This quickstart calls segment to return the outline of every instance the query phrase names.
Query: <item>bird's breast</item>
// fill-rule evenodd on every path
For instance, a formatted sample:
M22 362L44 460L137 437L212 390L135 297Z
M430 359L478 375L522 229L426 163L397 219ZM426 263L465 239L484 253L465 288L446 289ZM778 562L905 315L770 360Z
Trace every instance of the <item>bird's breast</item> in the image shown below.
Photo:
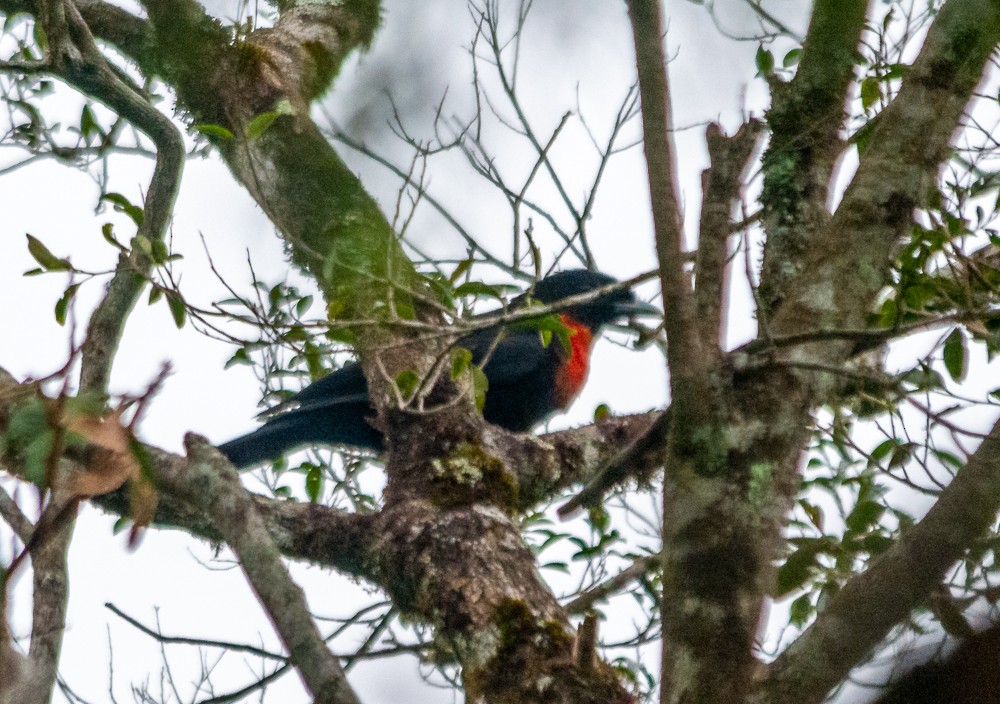
M557 371L555 382L555 401L559 408L565 408L574 400L584 385L589 369L589 361L593 338L590 328L565 314L560 314L561 319L570 332L568 356L564 358Z

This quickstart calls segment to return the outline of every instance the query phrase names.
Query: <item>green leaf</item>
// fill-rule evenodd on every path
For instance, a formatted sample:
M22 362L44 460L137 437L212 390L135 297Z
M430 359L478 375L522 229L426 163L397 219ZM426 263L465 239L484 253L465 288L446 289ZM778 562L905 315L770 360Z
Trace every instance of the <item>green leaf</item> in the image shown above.
M295 305L296 314L300 317L306 313L310 307L313 301L313 295L306 295L298 300Z
M872 463L878 464L899 446L899 441L895 438L890 438L881 443L871 452L870 456Z
M209 137L214 137L220 139L229 140L235 138L232 132L223 126L214 124L197 124L192 126L193 129Z
M68 309L71 301L78 291L80 284L73 284L67 288L55 305L55 316L56 320L59 325L64 325L66 321Z
M48 52L48 38L42 23L36 20L33 25L33 35L36 45L44 52Z
M440 303L450 309L454 309L456 305L454 297L454 291L452 283L448 279L436 272L433 272L422 276L422 278L430 288Z
M72 269L69 259L61 259L57 257L39 240L30 234L26 234L29 252L38 264L47 271L63 271Z
M246 134L247 139L251 141L258 139L268 130L277 119L283 115L291 115L295 113L294 108L286 98L277 103L274 110L259 114L251 120L247 127Z
M815 611L812 603L810 594L803 594L792 602L790 609L790 621L792 625L800 628L806 624Z
M458 347L454 350L451 357L451 379L455 380L465 372L471 363L473 356L471 351L465 348Z
M110 244L121 251L127 251L127 248L118 241L114 236L112 223L105 223L101 229L103 238Z
M7 446L16 450L20 450L38 436L50 429L46 408L42 400L36 397L32 397L18 404L11 409L7 422L6 430L3 437Z
M605 534L610 526L610 514L602 507L596 506L588 509L588 519L593 527L601 534Z
M395 384L401 395L404 400L409 400L416 391L420 382L420 378L416 371L411 369L407 369L399 373L395 379Z
M604 403L600 403L595 409L593 415L593 421L600 421L606 418L610 417L611 413L609 406Z
M294 342L304 342L309 339L309 335L303 326L299 325L294 325L280 337L283 341Z
M144 216L143 209L133 204L124 196L118 193L108 193L101 196L99 200L111 203L116 211L125 213L137 226L141 226Z
M449 282L453 284L465 274L470 268L474 261L472 257L464 260L457 265L449 278Z
M133 238L131 243L134 248L136 248L146 255L152 257L153 251L153 246L151 240L147 237L143 235L138 235Z
M943 389L945 385L943 377L927 365L921 364L916 367L899 375L900 379L906 383L914 385L915 390L924 391Z
M943 358L946 370L954 381L960 382L964 379L967 369L967 353L965 337L959 328L955 328L946 339L943 348Z
M148 300L148 304L151 305L155 303L162 298L163 294L163 290L160 286L153 285L150 290Z
M858 533L862 532L876 523L881 517L885 510L883 505L874 501L859 501L852 510L845 521L847 527L851 532Z
M866 551L872 555L878 555L884 552L892 546L894 542L890 537L878 534L871 534L866 536L862 540L862 545Z
M889 464L889 469L905 465L911 459L916 445L912 443L902 443L897 447L895 448L890 459Z
M154 262L158 264L162 264L166 262L169 257L169 254L166 243L160 239L150 239L151 251L151 256Z
M179 329L184 326L186 319L187 311L183 299L174 291L167 290L165 293L170 311L176 326Z
M469 281L458 286L455 290L455 295L459 297L472 295L473 296L484 296L499 299L502 297L501 287L497 286L492 286L481 282L473 281Z
M553 334L559 340L565 351L569 352L571 348L570 340L572 332L565 324L561 316L557 314L551 314L541 317L517 322L509 326L513 329L538 330L542 335L543 345L547 345Z
M874 77L866 77L861 84L860 95L863 109L867 111L872 106L881 98L881 92L880 83L878 79Z
M485 404L486 396L489 386L488 380L482 369L477 365L472 365L473 383L473 393L477 409L481 412Z
M270 111L258 115L248 124L246 134L249 141L255 140L262 136L266 131L280 115L274 111Z
M856 131L848 140L849 143L855 144L858 150L859 156L863 156L871 142L875 129L879 121L881 113L870 120Z
M784 68L789 68L795 65L799 62L801 56L802 50L801 48L796 48L787 52L783 59L782 64Z
M766 77L772 74L774 70L774 57L772 52L760 45L757 50L755 59L755 63L758 71L757 76Z
M42 489L46 486L48 462L56 435L50 430L46 430L26 445L22 451L24 472L24 477L29 481Z
M252 365L253 363L246 348L239 348L225 364L223 368L228 369L235 365Z
M806 500L800 500L799 504L808 517L811 524L818 530L822 532L824 520L822 508Z
M354 346L357 341L355 332L347 327L332 327L325 334L326 338L334 342L338 342L350 346Z
M540 566L541 569L548 569L553 570L567 574L569 574L570 571L567 564L564 562L548 562Z
M94 137L104 137L104 132L97 121L89 104L85 104L82 109L80 121L80 132L88 144L92 142Z
M112 531L113 535L118 535L132 524L132 520L127 516L120 516L115 522L113 526Z
M786 560L777 572L774 598L779 598L803 587L819 567L817 556L820 551L819 541L809 541L795 550Z
M305 488L307 496L312 503L318 503L322 492L324 477L322 467L314 464L309 464L305 480Z

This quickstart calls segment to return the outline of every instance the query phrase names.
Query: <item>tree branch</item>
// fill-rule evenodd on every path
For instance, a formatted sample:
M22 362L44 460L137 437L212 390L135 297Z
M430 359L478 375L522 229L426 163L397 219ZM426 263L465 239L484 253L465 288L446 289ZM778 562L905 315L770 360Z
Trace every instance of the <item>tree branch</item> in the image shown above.
M621 447L643 433L654 419L652 413L608 418L591 425L527 439L521 434L505 433L521 471L518 477L517 510L527 511L573 485L586 481ZM287 557L333 568L349 575L374 579L365 562L373 535L374 514L349 514L320 505L273 499L254 495L254 502L279 550ZM207 515L180 495L165 490L160 496L152 524L161 527L179 529L214 544L224 539ZM146 445L154 485L169 487L183 482L187 472L187 459ZM0 367L0 421L4 418L19 397L32 390L20 384ZM131 512L127 485L115 491L92 499L91 503L115 515L128 516ZM661 460L658 452L639 460L637 473L656 471ZM16 471L16 464L10 462L10 469Z
M559 516L565 519L581 507L598 505L606 492L616 485L641 472L649 472L654 466L658 467L662 462L664 446L667 442L671 419L671 410L669 406L640 434L600 467L582 490L558 509Z
M316 702L324 704L357 704L357 700L337 660L327 648L312 619L302 589L293 582L269 533L265 522L257 510L252 496L243 486L237 472L224 456L199 436L190 433L184 438L190 464L183 486L168 486L209 515L227 543L235 552L250 583L288 651L290 658Z
M626 0L633 31L641 101L644 142L656 245L662 288L665 330L669 340L668 357L672 400L682 417L690 413L699 418L694 424L700 423L711 410L709 388L705 372L707 363L694 321L694 303L689 277L683 269L683 224L678 202L666 59L663 48L663 24L659 2L655 0ZM699 403L688 403L698 398Z
M657 568L662 560L662 553L656 553L636 559L632 564L610 579L588 590L563 606L569 614L581 614L590 610L595 603L617 592L645 574Z
M896 99L881 113L855 175L826 232L812 241L792 282L785 288L786 301L771 323L771 331L782 336L819 329L860 328L878 291L886 284L889 266L898 242L912 225L913 209L925 203L937 173L951 151L950 142L965 109L982 78L989 57L1000 40L1000 7L988 0L949 0L941 9L913 66L908 70ZM839 364L851 351L850 341L798 346L783 353L796 361Z
M725 290L725 268L728 256L728 242L732 232L731 218L734 202L739 195L743 183L742 176L746 171L763 126L758 120L750 119L731 137L727 137L716 123L711 123L705 132L711 166L702 173L702 203L696 264L695 307L703 349L721 352L721 337L724 325L723 314L727 304Z
M854 74L857 54L870 0L816 0L796 75L790 83L784 84L772 76L772 106L766 115L771 138L763 159L764 182L761 197L767 239L765 243L759 291L762 305L759 315L766 322L774 315L795 272L809 271L802 259L817 238L825 238L824 229L829 221L828 192L836 161L843 148L841 136L848 93Z
M966 549L992 525L1000 508L1000 425L999 421L964 467L941 493L938 500L922 520L902 536L896 544L874 562L868 570L851 579L839 592L811 626L770 666L768 675L751 698L752 704L817 704L899 623L937 587L948 569L962 556Z

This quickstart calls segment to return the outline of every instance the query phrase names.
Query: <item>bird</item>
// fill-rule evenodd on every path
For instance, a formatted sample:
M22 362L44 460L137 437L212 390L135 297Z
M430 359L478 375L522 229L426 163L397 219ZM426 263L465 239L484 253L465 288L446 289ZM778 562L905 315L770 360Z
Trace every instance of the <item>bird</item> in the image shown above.
M640 300L627 288L617 288L587 303L567 306L558 313L569 333L568 346L551 335L547 341L539 330L523 325L490 325L462 336L455 345L470 350L473 364L480 364L488 382L482 412L486 421L510 431L527 432L571 404L586 382L590 352L603 327L633 316L660 315L657 308ZM348 446L380 452L384 451L384 437L372 422L376 413L370 401L367 383L359 364L352 362L310 384L287 401L260 415L267 418L260 428L217 447L238 468L250 467L276 458L293 449L316 444ZM531 303L553 304L565 298L587 293L617 282L612 276L584 269L571 269L541 277L530 290L511 301L508 310L522 309ZM497 310L479 317L497 314Z

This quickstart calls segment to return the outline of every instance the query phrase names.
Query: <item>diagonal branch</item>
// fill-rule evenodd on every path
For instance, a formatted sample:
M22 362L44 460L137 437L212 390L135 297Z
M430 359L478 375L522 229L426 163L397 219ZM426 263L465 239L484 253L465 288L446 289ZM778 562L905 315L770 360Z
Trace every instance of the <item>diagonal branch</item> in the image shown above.
M894 546L875 561L868 570L849 581L808 629L771 665L768 677L761 683L750 701L754 704L807 704L823 701L828 692L883 639L894 626L901 622L937 588L946 572L993 523L1000 508L1000 425L998 421L984 441L922 520L902 536Z
M309 612L303 591L291 578L261 516L257 511L252 496L243 486L235 468L203 438L189 433L185 439L185 446L192 461L190 474L182 490L186 498L209 515L223 537L239 558L241 566L289 653L290 657L315 701L324 704L357 704L357 699L335 657L328 649Z
M620 448L642 434L654 419L649 413L622 417L611 417L589 426L546 434L537 438L527 438L521 433L505 433L505 453L511 453L521 471L518 477L518 510L529 511L538 504L549 500L572 485L585 482ZM372 580L374 576L366 559L370 552L376 514L350 514L324 506L254 496L256 510L268 525L268 530L280 551L287 557L329 567L350 575ZM178 529L215 544L223 538L208 515L178 494L161 491L152 524L165 528ZM188 474L188 460L151 446L144 446L154 484L159 487L181 486ZM0 367L0 423L7 416L17 400L35 391L19 384ZM94 505L115 515L128 516L131 511L127 486L90 500ZM659 455L641 458L636 467L642 471L653 472L659 465ZM17 474L18 463L4 459L8 470Z
M91 318L82 350L80 386L82 390L105 394L115 353L128 316L145 285L153 260L137 243L162 241L166 233L180 184L184 160L184 143L180 132L169 119L147 101L132 85L128 84L114 72L98 49L87 25L73 4L67 3L69 22L83 58L82 62L68 61L57 73L75 87L105 104L148 136L156 146L156 164L146 195L143 216L132 251L121 255L118 268L103 298Z
M794 279L785 290L786 299L771 323L771 330L780 335L797 334L808 330L862 327L874 296L887 283L888 268L899 240L912 226L913 210L925 203L938 172L951 151L951 141L964 112L984 74L989 58L1000 39L1000 6L989 0L948 0L937 15L917 59L909 69L895 100L881 113L855 175L823 236L814 238ZM802 346L788 352L798 361L838 364L851 350L850 342Z
M559 516L565 519L577 510L584 507L598 505L606 492L613 487L638 474L649 471L651 465L658 466L661 460L668 435L671 421L671 408L667 407L644 431L601 466L581 491L558 509Z

